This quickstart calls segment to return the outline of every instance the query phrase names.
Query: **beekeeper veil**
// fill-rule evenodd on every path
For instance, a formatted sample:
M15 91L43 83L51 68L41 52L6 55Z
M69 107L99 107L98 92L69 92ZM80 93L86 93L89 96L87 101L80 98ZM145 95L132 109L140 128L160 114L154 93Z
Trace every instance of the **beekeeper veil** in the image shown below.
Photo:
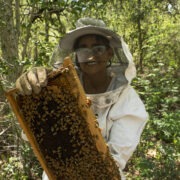
M132 56L127 45L124 41L122 37L121 37L113 31L106 27L106 25L102 20L90 18L82 18L77 21L76 25L76 29L69 32L61 39L53 54L51 61L55 68L57 68L62 64L65 57L67 56L71 56L76 66L76 56L74 50L74 45L77 39L85 35L93 35L91 34L103 36L105 38L109 41L109 46L113 49L114 55L112 61L111 59L112 64L111 65L108 69L109 73L116 77L117 82L115 87L113 88L117 88L125 84L131 83L131 81L136 75L136 70L134 65ZM77 65L77 69L78 71L78 67Z

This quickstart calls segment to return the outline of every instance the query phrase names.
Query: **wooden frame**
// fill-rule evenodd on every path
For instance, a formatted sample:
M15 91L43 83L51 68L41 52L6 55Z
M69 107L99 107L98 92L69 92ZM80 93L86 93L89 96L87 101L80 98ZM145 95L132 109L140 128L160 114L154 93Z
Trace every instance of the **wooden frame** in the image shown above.
M92 112L76 72L70 58L66 58L62 67L56 71L51 72L48 76L48 83L47 87L43 88L41 93L38 95L33 94L29 96L21 96L16 89L11 90L6 93L6 96L18 120L30 143L42 167L45 171L50 179L82 179L86 176L93 180L95 176L99 179L103 179L106 177L109 179L120 179L119 170L109 152L106 144L102 136L95 116ZM48 117L53 117L52 120L47 118L44 120L50 123L46 126L46 130L42 129L43 133L39 133L42 125L41 119L45 117L43 109L45 101L42 99L45 92L51 92L48 97L52 95L51 100L47 101L47 103L52 102L54 96L62 97L61 100L63 104L64 93L68 95L70 91L70 99L72 96L74 104L71 112L71 108L68 109L69 112L61 114L61 118L69 117L70 124L66 129L74 128L76 132L74 135L79 141L73 140L73 136L69 138L69 143L73 141L81 145L75 145L75 149L71 143L71 148L64 153L65 156L72 150L73 156L69 155L70 159L65 157L64 166L59 162L62 162L62 150L60 155L56 153L51 159L48 151L56 152L58 147L55 146L55 143L59 143L64 147L69 147L63 144L67 144L66 135L62 135L65 130L59 130L59 124L57 128L58 121L61 124L57 117L54 121L54 116L58 115L58 112L54 112L51 108L52 113L50 114L49 110L47 107ZM71 100L67 102L69 103L64 106L65 108L71 104ZM41 97L42 104L38 105L40 96ZM46 144L46 140L50 139L51 143ZM61 171L55 168L63 166L62 167ZM42 140L38 140L39 137L45 138ZM76 126L71 124L79 122ZM83 157L82 162L79 161L81 157ZM79 166L81 170L75 169ZM53 132L56 126L56 133ZM28 106L28 101L32 104ZM65 139L62 143L60 139ZM44 133L49 135L40 135ZM66 162L73 161L69 164ZM84 125L80 125L80 123L84 123ZM54 151L51 147L55 147ZM53 157L55 159L52 164ZM33 114L32 118L29 117ZM74 161L71 160L75 157ZM35 101L37 97L37 103ZM81 152L81 155L77 154ZM32 101L30 100L36 98ZM54 136L54 139L51 137ZM87 159L87 162L84 160Z

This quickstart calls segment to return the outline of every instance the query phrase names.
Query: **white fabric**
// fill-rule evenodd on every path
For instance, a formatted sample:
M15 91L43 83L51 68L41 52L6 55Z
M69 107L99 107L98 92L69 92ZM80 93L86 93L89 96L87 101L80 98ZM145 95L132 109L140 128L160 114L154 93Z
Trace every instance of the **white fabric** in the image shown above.
M69 50L73 51L74 50L73 47L76 40L80 37L84 35L91 34L95 34L103 36L107 39L109 40L110 44L113 48L115 47L119 47L120 43L121 44L119 35L110 29L106 27L106 25L102 20L91 18L82 18L78 20L76 24L76 29L70 31L64 35L61 39L59 43L60 48L65 50Z
M44 172L46 171L43 171L42 178L42 180L49 180L49 179L46 173Z
M21 136L23 140L28 141L28 139L26 135L22 130L21 132Z
M102 134L105 139L114 158L117 162L120 169L123 170L128 160L136 148L136 147L139 142L142 131L145 125L148 118L148 115L145 109L144 105L135 91L129 84L125 88L120 90L119 93L112 91L110 96L109 94L109 99L111 99L114 104L111 104L109 100L107 101L107 97L102 95L97 97L99 98L92 104L92 108L94 112L98 118L99 126L102 130ZM89 98L94 100L96 95L88 95ZM105 106L104 102L106 101L109 106ZM113 97L113 99L110 98ZM113 101L116 100L116 102Z

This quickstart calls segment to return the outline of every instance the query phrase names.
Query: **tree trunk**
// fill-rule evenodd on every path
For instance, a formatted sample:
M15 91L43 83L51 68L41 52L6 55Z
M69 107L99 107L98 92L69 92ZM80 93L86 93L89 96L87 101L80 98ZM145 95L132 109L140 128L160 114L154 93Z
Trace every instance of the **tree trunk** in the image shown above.
M138 12L139 10L138 15L138 37L139 51L139 61L138 65L140 69L140 72L143 72L143 52L142 48L143 42L142 36L141 21L141 0L138 0Z
M0 33L1 55L1 59L0 57L2 67L0 68L3 69L4 73L1 72L0 79L1 83L0 88L0 100L4 100L4 90L5 90L11 87L13 83L19 75L20 70L20 66L18 64L18 34L17 29L14 23L15 22L13 16L13 10L12 3L13 5L13 0L0 0L0 6L1 4L0 11L0 23L1 21L0 29ZM18 0L15 2L18 3ZM17 10L14 11L18 12Z

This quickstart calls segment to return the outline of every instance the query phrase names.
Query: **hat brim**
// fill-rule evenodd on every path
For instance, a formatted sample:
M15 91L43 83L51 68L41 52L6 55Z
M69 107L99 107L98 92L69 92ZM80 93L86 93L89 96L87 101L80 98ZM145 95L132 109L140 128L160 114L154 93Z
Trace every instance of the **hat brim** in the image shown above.
M110 44L111 47L116 48L121 46L121 39L119 35L118 35L114 32L113 31L106 28L99 27L95 26L84 26L86 27L82 27L69 32L60 40L60 48L65 49L63 50L73 51L74 44L76 40L80 37L85 35L92 34L100 35L104 37L109 40Z

